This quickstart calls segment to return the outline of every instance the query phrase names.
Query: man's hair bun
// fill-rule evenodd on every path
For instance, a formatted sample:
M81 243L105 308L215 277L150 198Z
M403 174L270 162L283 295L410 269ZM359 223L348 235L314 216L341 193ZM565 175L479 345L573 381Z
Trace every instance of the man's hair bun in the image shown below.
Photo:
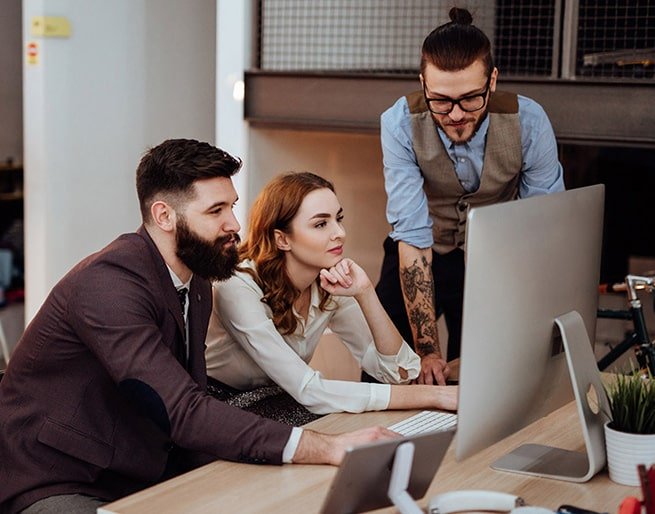
M454 7L449 11L449 16L452 22L456 24L465 25L471 25L473 20L471 13L466 9Z

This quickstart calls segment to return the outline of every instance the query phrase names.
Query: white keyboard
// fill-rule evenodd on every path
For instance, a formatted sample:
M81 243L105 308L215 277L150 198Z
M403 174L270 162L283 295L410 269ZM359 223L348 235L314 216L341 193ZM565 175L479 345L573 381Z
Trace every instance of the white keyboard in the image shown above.
M456 426L457 422L457 414L426 410L419 413L388 427L389 429L406 436L435 431L441 431L449 429Z

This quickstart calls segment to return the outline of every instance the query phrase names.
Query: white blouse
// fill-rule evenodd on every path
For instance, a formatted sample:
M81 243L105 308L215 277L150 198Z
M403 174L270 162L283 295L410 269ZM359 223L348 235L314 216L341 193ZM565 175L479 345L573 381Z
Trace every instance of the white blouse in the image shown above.
M287 336L279 333L272 320L272 312L268 305L262 302L263 292L250 274L238 271L230 280L214 283L213 314L208 328L206 356L208 375L239 390L247 390L276 383L312 412L320 414L345 411L354 412L387 409L390 398L390 384L406 383L417 377L420 370L420 359L404 340L397 355L382 355L376 349L371 332L359 305L354 298L333 296L326 311L320 311L319 287L315 282L311 287L311 301L307 321L294 310L298 323L296 330ZM326 327L337 334L364 370L384 384L377 384L325 379L308 365ZM408 375L404 380L400 375L399 368L407 369ZM254 268L252 262L244 261L240 266Z

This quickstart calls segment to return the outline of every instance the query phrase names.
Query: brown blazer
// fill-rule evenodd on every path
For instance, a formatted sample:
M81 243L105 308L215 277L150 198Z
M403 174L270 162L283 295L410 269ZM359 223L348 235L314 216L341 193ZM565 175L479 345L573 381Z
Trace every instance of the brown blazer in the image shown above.
M176 349L183 341L183 320L180 305L166 264L143 226L136 233L124 234L105 248L82 261L55 286L19 342L0 386L0 512L16 512L49 495L72 493L88 494L111 500L139 490L172 475L219 458L245 462L278 464L292 428L223 404L205 394L206 380L204 346L212 299L210 283L195 276L190 284L188 317L190 353L188 371L175 359Z

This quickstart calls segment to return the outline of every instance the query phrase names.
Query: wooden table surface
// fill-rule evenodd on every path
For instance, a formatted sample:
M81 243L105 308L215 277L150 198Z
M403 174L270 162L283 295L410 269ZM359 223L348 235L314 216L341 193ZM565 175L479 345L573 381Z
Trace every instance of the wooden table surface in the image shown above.
M305 465L264 466L218 461L113 503L98 511L125 514L147 513L160 514L184 512L189 513L228 512L251 513L309 513L318 512L337 468L331 466ZM433 494L462 489L487 489L511 493L523 497L527 503L555 509L562 504L570 504L601 512L617 513L620 502L626 496L641 496L638 488L619 485L610 481L605 470L588 482L581 484L496 471L488 467L491 462L525 442L547 444L571 450L583 450L584 446L574 403L571 403L498 443L461 462L456 462L454 455L455 442L451 446L425 497L417 502L425 509L428 500ZM307 426L328 433L336 433L373 425L389 425L411 415L417 411L386 411L357 414L332 414L313 422ZM394 512L393 507L374 512Z

